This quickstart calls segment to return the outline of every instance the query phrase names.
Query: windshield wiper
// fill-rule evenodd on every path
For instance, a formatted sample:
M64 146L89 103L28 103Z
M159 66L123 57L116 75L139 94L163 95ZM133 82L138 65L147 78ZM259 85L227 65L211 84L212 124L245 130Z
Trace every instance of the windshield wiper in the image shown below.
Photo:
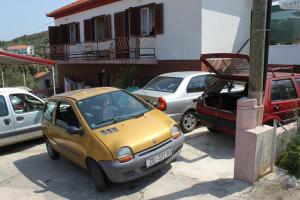
M106 123L112 121L114 123L116 123L122 121L122 120L127 118L122 117L114 117L112 118L111 118L107 120L105 120L101 122L96 124L98 126Z

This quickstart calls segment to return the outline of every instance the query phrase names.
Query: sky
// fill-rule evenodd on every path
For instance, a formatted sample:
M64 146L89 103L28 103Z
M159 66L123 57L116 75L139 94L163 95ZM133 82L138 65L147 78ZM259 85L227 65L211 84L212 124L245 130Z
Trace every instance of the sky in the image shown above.
M23 35L26 35L43 31L47 30L49 26L54 24L53 18L46 17L46 13L48 13L52 11L70 3L74 2L76 0L0 0L0 40L4 40L7 41Z

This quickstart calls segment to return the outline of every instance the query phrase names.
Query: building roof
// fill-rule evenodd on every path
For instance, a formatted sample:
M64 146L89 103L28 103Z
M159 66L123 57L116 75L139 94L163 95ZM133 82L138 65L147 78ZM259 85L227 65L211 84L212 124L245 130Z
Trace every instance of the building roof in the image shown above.
M8 45L7 50L16 50L25 49L29 47L28 45L11 45L13 46L9 46Z
M39 79L46 76L50 74L50 72L40 71L41 72L37 72L35 76L35 78Z
M55 65L56 62L48 59L44 59L30 56L18 54L8 52L0 50L0 65L5 65L3 66L12 65L27 65L34 64L51 65Z
M53 11L47 14L48 17L54 17L55 19L64 17L70 15L78 13L84 11L92 9L98 7L106 5L112 3L120 1L121 0L76 0L76 1L72 3Z

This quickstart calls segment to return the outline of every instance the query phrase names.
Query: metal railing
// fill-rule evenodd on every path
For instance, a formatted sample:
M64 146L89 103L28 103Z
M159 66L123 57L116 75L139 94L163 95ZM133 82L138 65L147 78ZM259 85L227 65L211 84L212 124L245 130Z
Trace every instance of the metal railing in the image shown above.
M92 42L88 42L72 44L60 45L51 45L45 48L45 54L47 58L54 60L62 60L66 61L71 60L104 60L127 59L134 59L155 58L155 37L121 37L106 41Z

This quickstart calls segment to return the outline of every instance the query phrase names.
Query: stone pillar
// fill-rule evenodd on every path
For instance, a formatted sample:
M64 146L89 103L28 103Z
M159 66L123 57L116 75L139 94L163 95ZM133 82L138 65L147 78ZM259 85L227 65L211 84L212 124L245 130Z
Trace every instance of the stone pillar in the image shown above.
M268 126L264 126L256 127L257 121L257 112L258 108L256 99L243 98L238 100L237 107L236 135L235 157L235 161L234 178L243 180L247 182L252 184L258 180L262 176L271 171L273 163L272 162L272 153L273 127Z

